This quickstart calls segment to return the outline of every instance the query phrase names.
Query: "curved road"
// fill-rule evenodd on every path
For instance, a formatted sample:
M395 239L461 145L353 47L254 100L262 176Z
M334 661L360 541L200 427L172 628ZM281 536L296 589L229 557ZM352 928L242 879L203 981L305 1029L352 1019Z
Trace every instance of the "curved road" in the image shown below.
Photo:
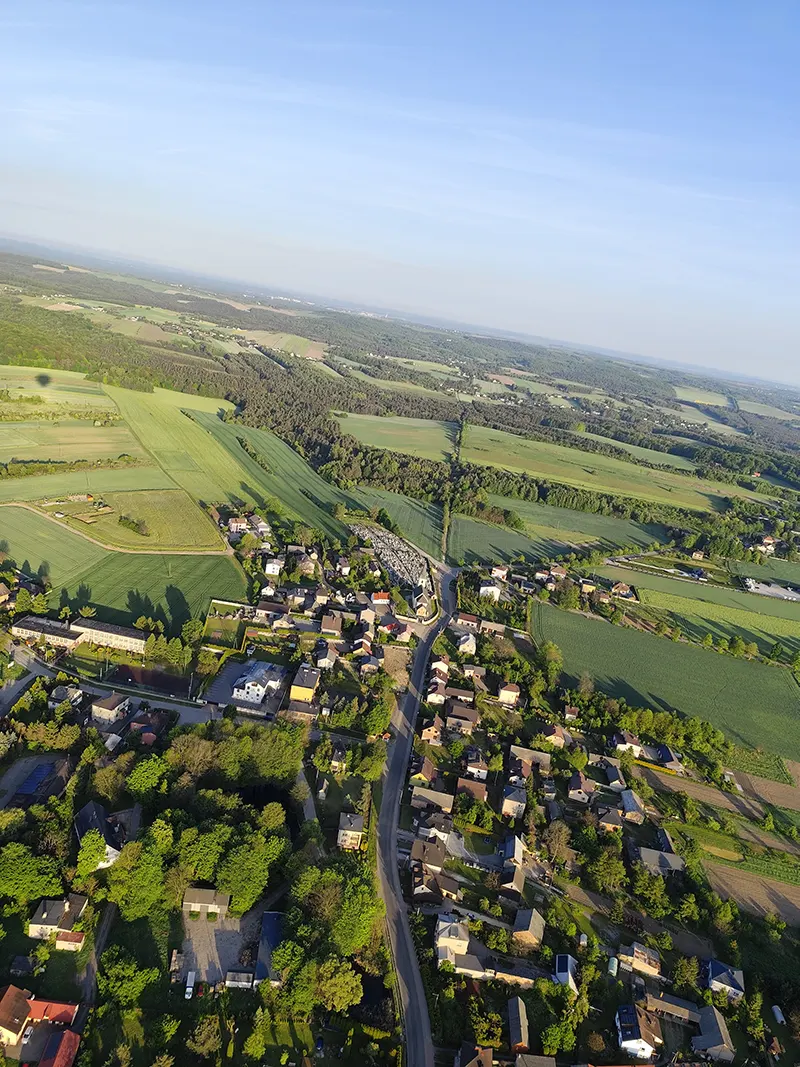
M453 583L457 571L439 567L441 615L420 640L415 652L408 690L398 706L394 722L395 739L386 767L383 796L378 826L377 851L379 886L386 909L386 921L395 965L402 1008L407 1067L434 1067L434 1052L428 1008L399 879L397 843L400 804L413 743L415 721L419 708L421 691L434 640L446 625L455 606L455 591Z

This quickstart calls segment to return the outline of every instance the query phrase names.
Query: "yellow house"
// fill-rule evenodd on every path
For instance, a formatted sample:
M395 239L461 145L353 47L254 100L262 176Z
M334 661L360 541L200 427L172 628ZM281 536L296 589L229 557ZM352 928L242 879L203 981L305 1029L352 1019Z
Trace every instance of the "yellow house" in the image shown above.
M309 704L313 701L320 679L320 671L304 663L298 670L293 680L290 690L290 701L297 701Z

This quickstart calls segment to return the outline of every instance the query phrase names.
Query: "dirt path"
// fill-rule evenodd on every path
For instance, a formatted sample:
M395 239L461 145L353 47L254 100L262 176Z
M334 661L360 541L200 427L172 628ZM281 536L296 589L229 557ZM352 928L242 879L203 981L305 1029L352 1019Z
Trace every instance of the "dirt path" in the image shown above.
M224 550L181 549L167 549L149 548L137 549L113 546L96 539L82 531L78 530L59 520L52 515L28 503L22 502L2 502L0 508L5 507L23 508L52 522L60 528L68 531L106 550L125 554L172 555L233 556L233 549L229 546Z
M678 793L684 793L703 804L726 810L752 820L760 821L765 815L764 809L755 797L749 797L736 793L727 793L705 784L649 768L635 768L641 775L656 791Z
M736 901L743 910L760 915L770 912L779 914L789 925L800 926L800 887L781 882L765 879L763 876L724 865L707 862L704 865L712 888L724 899L729 897Z
M800 785L788 785L741 772L736 772L735 776L747 796L771 805L800 811ZM800 763L785 760L787 768L795 782L800 782Z

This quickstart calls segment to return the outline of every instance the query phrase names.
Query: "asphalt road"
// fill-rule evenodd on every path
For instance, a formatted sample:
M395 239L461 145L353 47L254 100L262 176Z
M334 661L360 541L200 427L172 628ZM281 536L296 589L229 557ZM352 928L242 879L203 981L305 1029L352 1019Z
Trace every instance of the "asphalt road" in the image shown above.
M386 906L386 922L398 979L398 989L403 1009L407 1067L434 1067L434 1050L427 1004L400 884L398 865L397 836L400 803L405 783L407 768L413 745L414 726L420 703L420 696L434 640L444 628L455 607L454 571L440 568L442 613L440 619L429 627L416 647L407 693L399 704L393 724L395 737L387 763L378 829L377 850L379 889Z

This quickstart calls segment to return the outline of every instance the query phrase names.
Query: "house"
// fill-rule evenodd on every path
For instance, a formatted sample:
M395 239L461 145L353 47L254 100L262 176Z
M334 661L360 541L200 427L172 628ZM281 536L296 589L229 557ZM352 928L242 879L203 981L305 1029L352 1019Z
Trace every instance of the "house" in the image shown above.
M465 954L468 950L470 938L469 930L466 921L457 921L454 915L447 913L438 915L434 936L435 950L439 966L446 961L454 963L455 957Z
M48 697L48 710L54 711L63 703L68 702L73 709L80 707L84 696L83 692L80 688L70 685L56 685Z
M737 1003L745 996L745 987L743 971L736 967L726 964L715 959L710 958L702 962L705 980L705 987L714 992L725 993L730 1003Z
M567 578L568 573L566 568L559 564L554 564L549 569L549 576L559 581L562 581Z
M549 774L551 768L552 756L550 752L543 752L526 748L522 746L512 744L509 748L509 756L510 760L516 759L523 763L527 764L531 767L535 766L540 774L544 775Z
M262 704L266 697L277 692L280 688L284 672L273 663L255 660L249 663L244 671L235 682L232 689L232 702L236 704L241 703L256 706Z
M411 808L416 809L435 808L447 814L452 813L455 800L455 795L444 791L420 786L413 786L411 798Z
M564 717L566 722L574 722L578 720L581 713L579 708L571 705L566 705L564 709Z
M570 735L559 724L546 724L541 731L543 737L556 748L562 748L567 744L568 738L571 740Z
M497 693L497 698L500 703L506 706L514 707L518 704L520 697L520 687L517 683L511 682L506 682L499 685Z
M362 658L359 667L359 673L361 677L375 674L380 670L382 662L382 657L372 656Z
M475 655L477 649L475 633L462 633L457 640L457 648L460 655Z
M300 701L289 701L288 705L280 709L277 713L277 718L281 720L303 726L311 726L316 721L319 711L319 706L310 704Z
M515 1053L527 1051L529 1047L529 1036L527 1012L524 1002L518 995L509 1000L508 1006L510 1045L511 1051Z
M603 766L607 779L609 788L615 792L620 793L626 789L627 785L619 767L609 761L605 761Z
M365 824L363 816L355 813L342 812L340 816L337 838L338 847L345 850L360 850Z
M505 582L508 578L509 569L508 566L500 565L496 565L491 567L491 577Z
M596 788L594 781L586 777L582 771L575 770L570 779L568 789L568 796L571 801L584 804L588 804Z
M312 703L320 680L320 671L304 663L298 670L292 682L290 690L290 700L306 703Z
M486 619L481 619L479 625L479 632L483 634L494 634L504 636L506 629L506 624L494 622Z
M620 1050L633 1058L648 1060L653 1058L657 1049L663 1042L660 1024L657 1018L647 1012L638 1005L621 1005L616 1014L616 1026Z
M469 630L478 631L480 622L479 618L472 614L461 612L460 611L455 613L454 620L457 624Z
M433 679L429 684L425 699L426 702L433 705L444 705L446 698L446 688L444 684L437 680Z
M618 582L613 584L610 591L611 596L624 599L635 599L635 598L632 588L624 582Z
M555 780L551 777L542 778L542 788L544 799L549 802L554 802L557 795Z
M288 616L290 607L285 603L261 599L255 609L254 616L256 621L264 623L271 623L278 618Z
M516 914L512 939L513 943L526 951L539 949L543 941L546 924L540 913L535 909L520 909Z
M336 566L336 572L343 577L347 577L351 572L351 564L349 559L344 556L340 556L337 561Z
M12 985L7 985L0 989L0 1044L7 1046L19 1045L27 1025L42 1022L49 1022L55 1027L72 1025L79 1009L79 1004L51 1001L46 998L37 999L28 991Z
M230 534L244 534L248 529L248 522L246 518L239 516L237 517L233 517L228 520L228 530Z
M468 794L475 800L483 803L487 803L487 787L485 783L468 778L460 777L457 782L456 794Z
M597 588L596 584L592 580L582 579L580 582L580 594L587 596L595 592Z
M413 785L429 785L435 778L437 773L436 768L432 762L428 757L423 757L412 772L409 778L409 782Z
M526 790L517 786L510 784L504 787L501 811L501 816L516 819L523 818L527 804L527 794Z
M476 780L486 781L488 776L488 765L479 748L473 747L469 747L465 754L463 762L465 773Z
M495 603L499 602L502 591L500 586L492 582L482 581L480 584L478 594L480 598L484 598Z
M422 865L435 874L441 873L447 856L444 846L439 840L429 841L417 838L413 843L410 855L411 865Z
M230 902L230 894L219 892L212 889L207 889L191 886L185 891L182 903L182 910L184 914L190 914L197 913L204 916L212 914L222 919L226 918Z
M110 866L116 861L125 842L125 830L117 817L108 815L102 805L91 800L76 815L74 823L79 845L86 834L92 830L98 831L105 842L105 857L98 865L97 869L102 869Z
M76 894L71 894L63 900L47 899L41 901L29 923L28 936L38 940L45 940L55 937L54 948L68 951L79 951L83 946L86 934L74 930L75 923L82 917L87 904L87 897Z
M112 693L107 696L93 700L91 707L91 716L93 721L109 724L123 719L128 713L130 709L130 698L117 693Z
M637 736L628 731L623 730L617 732L613 735L612 742L617 753L627 751L631 752L635 759L641 758L643 753L643 747L641 742Z
M554 1057L526 1054L517 1054L514 1067L556 1067L556 1061Z
M285 566L285 557L279 556L277 557L265 558L262 562L262 568L265 574L274 577L278 577Z
M486 690L484 679L486 674L486 668L482 666L472 663L464 665L462 672L466 678L472 680L477 689Z
M323 636L331 636L336 638L340 638L342 633L342 618L331 614L324 614L321 619L320 624L320 629Z
M678 774L684 774L684 767L680 759L671 747L662 743L655 745L658 762L666 769Z
M478 711L458 703L452 703L446 715L446 726L449 731L457 734L470 736L477 725L480 717Z
M512 834L508 834L505 839L498 848L498 854L502 856L504 861L504 866L511 864L518 866L522 866L524 861L525 851L525 847L522 840L518 835Z
M72 1067L77 1056L82 1035L73 1030L57 1030L51 1034L42 1052L38 1067Z
M640 825L644 822L645 816L645 811L643 803L641 799L636 792L630 789L626 789L621 792L620 796L622 804L622 813L625 821Z
M462 898L463 892L458 882L454 879L441 873L437 873L423 865L419 865L414 868L412 876L412 895L415 901L422 902L426 901L441 904L446 900L458 902Z
M339 774L344 773L347 769L348 750L340 740L334 740L331 752L331 770L333 774Z
M419 837L425 840L439 840L446 848L453 830L453 820L451 816L440 811L433 811L422 816L419 820L417 831Z
M614 808L606 808L598 813L598 825L599 829L606 833L612 833L621 832L623 828L623 821L618 809Z
M660 850L669 853L677 853L673 839L669 832L665 827L662 826L657 828L656 833Z
M474 703L474 693L472 690L449 687L445 691L446 699L472 706Z
M645 1000L645 1007L648 1012L672 1018L685 1025L690 1024L699 1025L701 1008L695 1003L678 998L662 992L657 995L647 992Z
M281 974L274 966L272 961L273 953L283 941L284 929L284 914L276 911L265 911L262 916L258 951L253 982L254 988L265 981L275 988L281 985Z
M703 1007L700 1011L700 1035L692 1037L691 1042L692 1050L699 1053L713 1061L727 1063L733 1062L736 1050L730 1036L726 1021L716 1007L710 1005Z
M335 665L338 658L338 652L331 643L327 642L320 646L315 655L315 666L320 671L332 669Z
M450 666L449 658L445 655L441 656L437 656L432 658L429 665L431 672L438 671L442 671L445 677L449 674Z
M512 899L518 901L522 899L525 883L525 876L523 870L519 867L515 866L511 866L504 869L500 874L500 878L499 893Z
M631 946L621 946L618 951L618 959L622 966L635 972L650 977L658 977L661 972L661 958L657 951L637 942L633 942Z
M422 729L421 736L422 741L434 747L441 747L443 743L442 737L443 733L444 725L443 721L438 714L434 716L433 721Z
M633 846L632 852L634 860L639 862L652 874L657 874L664 877L682 873L685 869L685 862L682 857L672 852L668 852L642 847Z
M485 1048L477 1046L471 1042L464 1042L454 1061L454 1067L492 1067L494 1053L492 1048Z
M380 591L372 593L370 598L372 607L376 613L385 613L390 608L391 602L391 597L389 592Z
M4 604L8 601L11 594L11 591L5 582L0 582L0 605Z
M558 954L555 959L554 980L559 984L568 986L573 992L578 993L577 979L578 967L577 960L569 954Z

